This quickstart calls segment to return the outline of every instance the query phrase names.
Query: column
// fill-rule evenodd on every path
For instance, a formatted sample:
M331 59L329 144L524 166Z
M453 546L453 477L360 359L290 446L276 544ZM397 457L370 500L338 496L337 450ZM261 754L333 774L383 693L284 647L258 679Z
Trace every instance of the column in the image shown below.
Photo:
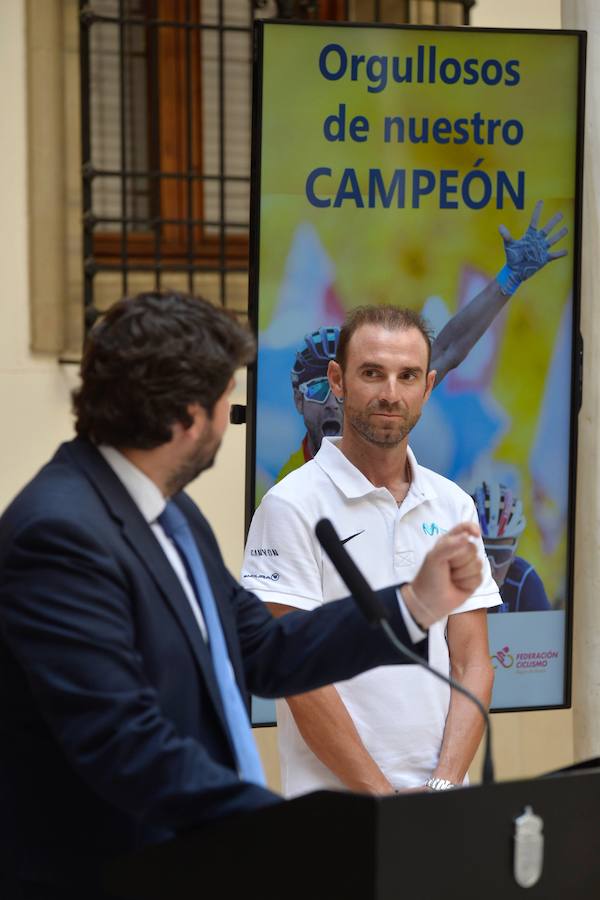
M600 415L600 372L598 368L600 352L600 10L598 0L561 0L562 27L586 30L588 35L586 104L581 305L581 331L584 337L583 403L579 418L579 431L575 563L573 668L574 744L576 760L600 755Z

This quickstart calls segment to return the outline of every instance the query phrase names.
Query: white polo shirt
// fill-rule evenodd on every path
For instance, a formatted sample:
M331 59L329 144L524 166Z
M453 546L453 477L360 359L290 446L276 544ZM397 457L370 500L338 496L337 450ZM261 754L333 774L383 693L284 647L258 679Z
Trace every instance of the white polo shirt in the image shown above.
M453 482L419 465L409 448L411 485L400 507L386 487L376 487L335 447L340 438L324 439L316 457L283 479L266 494L254 516L248 536L241 582L265 601L311 610L349 593L314 535L315 524L324 516L330 519L348 551L375 590L412 579L438 537L462 521L478 521L472 499ZM449 688L417 665L383 666L335 685L366 747L390 782L397 788L423 785L437 765L450 697ZM278 733L283 792L288 797L319 789L344 789L342 783L316 757L302 739L285 701L277 702ZM498 605L501 600L480 540L480 551L484 566L484 577L477 591L454 613ZM429 629L429 662L448 675L449 657L445 634L446 619Z

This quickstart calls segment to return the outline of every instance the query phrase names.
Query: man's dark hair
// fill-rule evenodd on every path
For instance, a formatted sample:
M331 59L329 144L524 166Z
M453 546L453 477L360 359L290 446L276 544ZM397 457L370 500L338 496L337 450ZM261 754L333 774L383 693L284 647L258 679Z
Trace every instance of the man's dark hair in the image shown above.
M215 404L224 392L235 370L253 360L255 353L255 341L249 330L237 322L232 314L200 298L177 292L147 292L126 298L115 304L90 332L81 365L81 387L72 394L77 434L97 443L126 448L151 449L171 440L171 426L178 422L188 428L193 421L188 412L188 405L199 404L211 417Z
M365 306L359 306L350 311L341 329L336 356L336 361L344 371L347 358L348 345L354 333L364 325L375 325L380 326L390 331L416 329L423 335L427 348L427 371L429 371L431 357L432 331L425 319L416 311L406 308L395 306L391 305Z

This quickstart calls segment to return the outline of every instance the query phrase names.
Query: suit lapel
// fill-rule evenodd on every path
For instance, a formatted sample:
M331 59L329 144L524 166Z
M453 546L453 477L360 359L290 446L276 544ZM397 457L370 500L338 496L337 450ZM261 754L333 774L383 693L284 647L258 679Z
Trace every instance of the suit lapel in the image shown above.
M205 683L228 739L229 735L218 685L216 681L209 648L203 638L186 596L178 578L148 524L123 485L95 447L86 441L77 439L63 448L93 484L113 517L119 524L124 538L140 562L152 576L168 606L179 622L204 677Z

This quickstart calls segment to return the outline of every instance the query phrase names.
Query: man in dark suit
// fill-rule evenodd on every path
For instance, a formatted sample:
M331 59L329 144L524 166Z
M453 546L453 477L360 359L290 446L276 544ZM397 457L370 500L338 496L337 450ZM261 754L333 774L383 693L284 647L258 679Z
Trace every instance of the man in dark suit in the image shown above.
M249 691L266 698L289 695L351 677L370 667L399 661L381 636L367 626L349 598L315 611L273 619L254 595L241 588L226 569L208 522L181 489L213 462L227 422L234 370L253 359L254 341L249 332L223 311L181 294L143 294L116 304L92 332L82 361L82 385L74 396L77 438L65 444L10 505L0 520L0 895L4 898L90 898L102 862L114 854L171 837L183 829L283 801L265 787L243 702ZM411 586L379 592L398 635L426 655L425 629L470 594L482 575L468 524L438 542Z

